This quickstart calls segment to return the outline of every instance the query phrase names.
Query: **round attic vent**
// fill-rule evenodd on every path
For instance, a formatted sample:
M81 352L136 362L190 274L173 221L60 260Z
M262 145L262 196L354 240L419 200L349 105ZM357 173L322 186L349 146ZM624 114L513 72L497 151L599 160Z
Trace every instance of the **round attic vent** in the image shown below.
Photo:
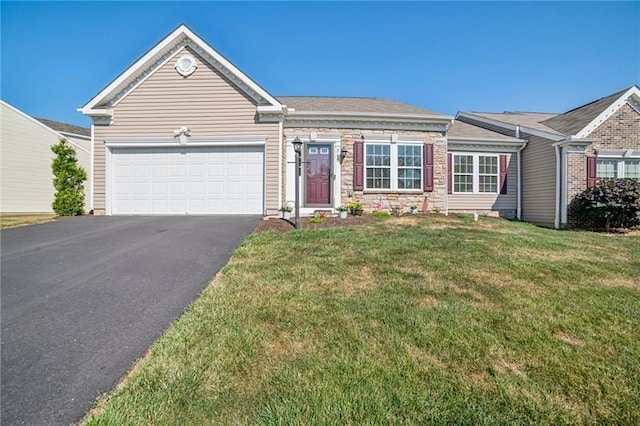
M185 54L180 57L176 63L175 68L180 75L186 77L194 73L197 67L196 60L191 55Z

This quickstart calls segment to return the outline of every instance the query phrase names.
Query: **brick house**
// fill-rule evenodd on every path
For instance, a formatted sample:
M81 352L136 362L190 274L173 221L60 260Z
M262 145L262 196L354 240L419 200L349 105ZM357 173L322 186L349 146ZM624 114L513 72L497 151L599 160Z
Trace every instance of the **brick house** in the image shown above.
M280 207L296 200L293 139L302 141L303 170L301 174L300 197L303 215L319 209L333 209L352 201L361 202L367 210L415 205L431 210L473 212L520 218L548 226L560 227L567 223L567 201L587 185L587 175L601 174L635 175L639 149L638 87L634 87L563 114L506 113L502 114L460 112L457 118L387 99L283 96L273 96L183 24L148 51L79 110L93 119L92 134L93 184L91 188L91 207L95 214L250 214L275 215Z

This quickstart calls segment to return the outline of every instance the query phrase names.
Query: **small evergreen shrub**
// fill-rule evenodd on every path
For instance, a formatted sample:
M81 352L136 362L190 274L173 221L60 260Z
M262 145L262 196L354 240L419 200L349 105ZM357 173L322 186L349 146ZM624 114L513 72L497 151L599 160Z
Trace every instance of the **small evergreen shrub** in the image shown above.
M67 216L82 215L84 211L85 198L84 193L84 182L87 178L87 174L85 170L79 166L75 151L66 139L62 138L58 144L52 146L51 148L55 155L52 165L53 179L53 185L56 191L52 205L54 212L61 216Z
M391 214L389 212L385 211L373 211L372 213L371 211L371 216L373 216L379 218L386 218L391 217Z
M575 197L570 206L572 219L577 226L589 229L603 229L608 232L610 228L631 228L640 225L640 182L633 179L609 179L600 181L594 186L587 189Z

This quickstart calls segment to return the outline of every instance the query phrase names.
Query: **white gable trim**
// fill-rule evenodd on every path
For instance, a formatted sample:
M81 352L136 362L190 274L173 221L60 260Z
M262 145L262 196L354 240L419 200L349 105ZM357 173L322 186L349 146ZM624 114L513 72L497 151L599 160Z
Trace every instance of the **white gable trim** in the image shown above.
M184 46L189 46L202 56L212 65L244 91L252 98L260 97L272 106L282 108L281 104L265 90L252 80L183 24L157 44L80 109L79 111L87 115L93 115L97 113L106 113L102 108L95 108L122 85L137 74L147 64L164 51L169 50L167 59L163 55L150 66L153 71L161 64L167 61ZM128 92L141 82L134 80L123 89ZM125 96L120 91L116 96L120 99ZM147 74L151 74L151 70L147 69Z
M80 150L86 153L90 153L90 151L78 144L74 142L66 137L62 133L58 132L32 117L13 106L2 100L0 100L0 103L20 115L27 119L33 123L45 129L54 135L59 139L64 139L75 148ZM88 138L85 136L77 135L73 136L85 139Z
M584 138L590 134L599 126L622 107L628 100L631 96L635 96L636 98L640 98L640 90L637 86L633 86L621 96L586 126L575 135L578 138Z

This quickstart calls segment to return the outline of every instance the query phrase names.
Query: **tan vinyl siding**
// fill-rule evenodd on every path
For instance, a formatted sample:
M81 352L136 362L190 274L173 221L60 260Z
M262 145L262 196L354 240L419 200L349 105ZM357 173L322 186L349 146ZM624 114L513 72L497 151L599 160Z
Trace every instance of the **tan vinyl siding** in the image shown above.
M185 126L190 128L192 137L223 136L267 136L267 143L265 149L266 193L266 210L276 212L278 198L279 136L278 123L256 123L256 103L236 88L234 84L207 63L204 59L188 48L184 48L114 106L114 120L110 126L94 126L95 138L95 208L102 211L105 207L105 150L104 141L112 138L135 137L173 137L173 130ZM186 79L178 74L174 68L176 61L185 51L194 56L198 64L197 71Z
M550 140L536 136L524 135L523 137L529 140L528 146L522 151L522 171L523 175L522 198L523 205L522 210L523 220L546 226L553 226L555 217L556 161L554 149Z
M51 164L54 156L50 147L59 142L59 137L56 133L2 104L1 108L0 187L0 213L49 213L53 212L51 205L53 201L54 191L52 180ZM76 148L76 153L80 165L89 171L89 155Z
M507 194L448 194L448 209L455 211L506 211L508 210L513 211L517 209L517 156L514 154L506 154L508 167L507 170ZM492 153L486 155L500 155L500 153ZM458 152L451 152L452 155ZM465 154L461 151L460 154Z

